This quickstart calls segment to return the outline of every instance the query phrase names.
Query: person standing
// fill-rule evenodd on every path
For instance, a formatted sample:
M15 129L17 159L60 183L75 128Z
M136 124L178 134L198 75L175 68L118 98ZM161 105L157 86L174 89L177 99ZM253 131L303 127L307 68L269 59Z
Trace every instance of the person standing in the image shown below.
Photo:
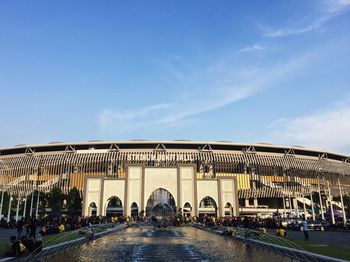
M17 240L20 240L21 237L24 224L24 220L22 217L21 219L17 221Z
M304 231L304 236L305 240L309 240L309 235L308 231L307 222L305 218L305 216L302 223L303 233Z
M30 221L30 233L29 238L35 238L36 236L36 232L37 226L36 219L33 217Z

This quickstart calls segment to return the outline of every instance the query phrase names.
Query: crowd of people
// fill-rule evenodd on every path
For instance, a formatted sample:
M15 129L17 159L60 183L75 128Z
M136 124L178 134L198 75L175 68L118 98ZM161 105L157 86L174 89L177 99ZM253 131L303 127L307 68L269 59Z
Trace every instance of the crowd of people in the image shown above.
M195 216L194 220L195 222L199 222L206 225L207 226L213 226L236 227L240 227L258 230L260 228L264 228L277 229L280 225L280 221L273 218L266 218L264 219L256 217L221 217L217 218L216 216L205 215L197 218Z
M144 222L148 222L152 223L152 219L144 216L134 216L130 217L122 216L93 216L89 217L77 216L62 216L54 217L46 216L38 219L30 217L25 219L23 218L16 222L12 220L8 222L1 220L1 225L10 228L17 228L17 235L10 238L10 247L5 256L18 256L35 251L39 251L42 246L42 236L53 234L57 234L69 231L86 228L90 228L94 225L110 223L123 223L133 221ZM172 225L175 226L186 223L199 223L207 227L237 228L238 227L257 231L262 233L266 233L268 229L274 229L277 236L283 237L286 236L286 231L280 220L275 218L241 217L217 217L213 215L202 215L200 216L174 216ZM93 232L92 230L88 232L88 237L93 237ZM228 233L233 233L233 231Z
M84 228L90 227L93 225L111 222L111 218L94 216L90 217L70 216L51 217L47 216L37 219L32 217L19 219L17 222L10 220L9 223L3 222L1 223L8 228L16 228L16 235L10 236L8 250L3 254L7 257L18 257L35 252L41 252L43 242L42 240L42 236L53 234L61 233L69 231L83 229L81 233L88 238L93 238L93 230L87 230ZM125 221L124 218L113 219L114 222L121 223Z

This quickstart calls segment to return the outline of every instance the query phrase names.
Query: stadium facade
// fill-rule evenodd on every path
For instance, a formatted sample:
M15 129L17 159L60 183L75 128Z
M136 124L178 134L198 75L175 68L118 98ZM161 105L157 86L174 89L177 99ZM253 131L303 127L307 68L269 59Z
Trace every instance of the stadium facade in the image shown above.
M212 213L220 216L246 214L266 214L278 211L285 214L290 213L298 214L298 207L309 207L315 215L317 208L325 209L337 205L344 211L342 204L332 201L332 197L350 193L350 157L346 155L309 149L297 146L287 147L268 144L246 144L227 142L197 142L184 140L160 141L132 140L134 141L97 141L73 143L56 142L43 145L20 145L13 147L0 149L0 190L24 200L35 190L46 192L57 185L65 193L75 187L80 191L83 198L83 215L105 215L109 212L117 212L124 215L130 215L142 213L146 214L164 200L176 212L191 215L198 215ZM324 201L315 200L315 195Z

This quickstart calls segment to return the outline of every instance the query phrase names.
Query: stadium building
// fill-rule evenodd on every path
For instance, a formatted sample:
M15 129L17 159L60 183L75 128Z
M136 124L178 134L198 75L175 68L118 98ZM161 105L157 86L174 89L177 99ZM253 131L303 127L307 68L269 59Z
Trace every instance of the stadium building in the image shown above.
M243 144L224 141L214 142L197 142L184 140L160 141L132 140L134 141L96 141L73 143L55 142L43 145L20 145L13 147L0 149L0 188L3 197L5 191L18 200L16 218L18 218L18 208L21 201L33 205L28 196L34 191L47 192L54 187L60 187L64 193L75 187L79 190L83 199L83 215L107 215L112 214L129 215L148 215L156 206L165 205L174 212L186 215L199 216L205 214L215 214L219 216L256 215L269 215L277 211L285 215L289 214L300 215L300 210L312 210L312 215L317 215L320 209L324 211L337 207L345 214L344 208L341 202L332 201L332 197L350 193L350 157L346 155L309 149L298 146L284 147L264 143L258 144Z

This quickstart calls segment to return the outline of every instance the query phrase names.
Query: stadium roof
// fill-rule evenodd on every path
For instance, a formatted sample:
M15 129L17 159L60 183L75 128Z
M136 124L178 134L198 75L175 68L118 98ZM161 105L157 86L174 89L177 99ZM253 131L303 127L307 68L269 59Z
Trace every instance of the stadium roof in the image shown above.
M83 142L52 142L47 144L25 145L23 144L11 147L0 148L0 156L27 153L28 151L38 153L44 153L61 151L65 151L69 146L75 150L87 150L92 148L97 149L110 149L113 145L118 147L119 150L136 149L156 149L158 145L161 145L168 149L201 150L206 149L206 150L221 151L246 151L248 150L252 152L263 153L292 154L311 157L322 157L333 160L349 162L350 156L332 152L306 148L299 146L284 146L274 145L267 143L256 143L252 144L246 143L237 143L229 141L201 141L179 140L154 140L134 139L136 140L124 141L104 141L98 140Z

